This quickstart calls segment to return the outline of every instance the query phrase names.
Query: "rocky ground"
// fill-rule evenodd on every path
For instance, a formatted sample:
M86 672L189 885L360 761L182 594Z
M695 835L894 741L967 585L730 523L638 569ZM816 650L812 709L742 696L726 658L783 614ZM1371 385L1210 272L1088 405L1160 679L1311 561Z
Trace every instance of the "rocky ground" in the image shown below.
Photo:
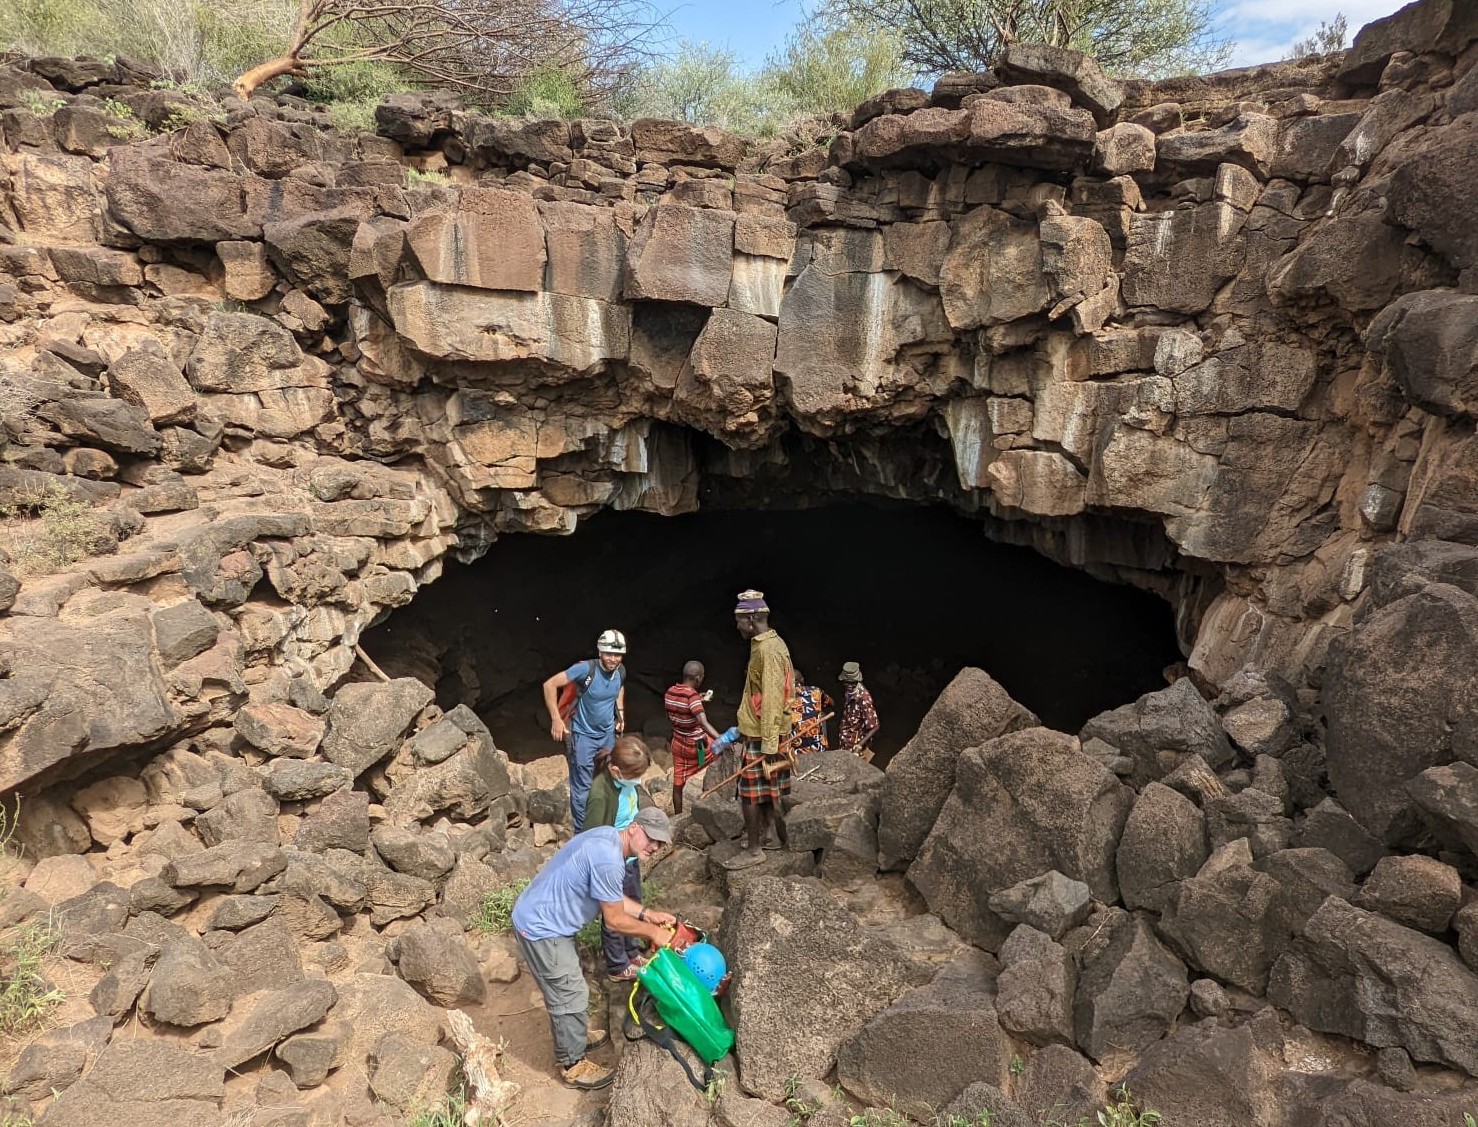
M427 1123L460 1083L446 1015L458 1008L503 1049L501 1075L523 1089L508 1122L647 1127L889 1123L888 1115L1068 1126L1112 1103L1119 1084L1172 1127L1421 1122L1459 1127L1478 1103L1478 1034L1468 1016L1478 1010L1478 921L1468 887L1474 856L1391 853L1300 772L1305 723L1268 685L1249 679L1212 706L1186 681L1096 718L1076 737L1044 728L979 669L959 674L885 773L840 751L803 758L787 825L790 847L736 873L721 864L741 847L738 805L726 793L697 801L645 878L660 901L713 932L735 972L726 1007L739 1039L719 1086L700 1094L661 1049L615 1037L616 1085L605 1094L574 1094L556 1083L543 1007L496 924L497 904L566 837L567 789L558 757L513 766L466 708L443 715L418 681L350 681L332 696L240 712L231 743L199 739L155 755L136 770L22 806L23 856L9 860L0 917L8 959L28 936L50 936L36 967L7 966L6 1021L23 985L38 1012L6 1038L4 1086L11 1123L281 1122L298 1124ZM597 989L592 1021L618 1029L625 995ZM657 765L648 782L664 805L671 793Z
M489 119L440 96L400 95L380 107L377 132L347 136L291 95L203 107L120 60L18 60L0 73L0 794L22 800L1 916L11 1121L356 1123L413 1119L442 1100L456 1073L453 1010L508 1038L507 1068L528 1089L516 1115L588 1122L601 1104L548 1086L540 1018L502 940L467 927L559 841L566 803L557 760L512 766L480 718L414 677L374 678L358 640L457 558L473 560L509 533L563 533L603 507L686 513L717 480L748 504L866 494L955 506L997 537L1170 599L1190 675L1067 733L1048 730L979 669L962 670L884 773L835 755L802 784L787 850L728 875L739 815L728 799L698 804L654 876L729 952L738 1047L723 1089L701 1099L651 1045L624 1051L605 1115L612 1125L844 1123L863 1111L1074 1125L1122 1083L1169 1126L1466 1125L1478 1063L1478 692L1478 460L1473 373L1478 26L1471 5L1423 0L1363 30L1349 53L1203 78L1115 84L1075 53L1013 48L997 71L871 99L832 138L759 143L687 124Z

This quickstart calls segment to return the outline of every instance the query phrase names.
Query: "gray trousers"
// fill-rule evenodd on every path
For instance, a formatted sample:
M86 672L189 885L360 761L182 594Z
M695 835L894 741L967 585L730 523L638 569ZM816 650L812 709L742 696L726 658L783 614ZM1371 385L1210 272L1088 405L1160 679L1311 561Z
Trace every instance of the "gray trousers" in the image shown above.
M585 1057L588 1040L589 987L583 973L577 948L572 936L531 941L516 933L519 950L540 989L550 1016L556 1060L562 1068L567 1068Z

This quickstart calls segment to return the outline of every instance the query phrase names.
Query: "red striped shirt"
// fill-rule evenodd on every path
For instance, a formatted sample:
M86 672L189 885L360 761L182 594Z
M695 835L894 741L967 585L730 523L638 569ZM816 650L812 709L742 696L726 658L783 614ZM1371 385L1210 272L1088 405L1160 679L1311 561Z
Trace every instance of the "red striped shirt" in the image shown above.
M703 695L684 682L669 687L664 696L664 707L676 738L690 745L703 731L699 718L704 712Z

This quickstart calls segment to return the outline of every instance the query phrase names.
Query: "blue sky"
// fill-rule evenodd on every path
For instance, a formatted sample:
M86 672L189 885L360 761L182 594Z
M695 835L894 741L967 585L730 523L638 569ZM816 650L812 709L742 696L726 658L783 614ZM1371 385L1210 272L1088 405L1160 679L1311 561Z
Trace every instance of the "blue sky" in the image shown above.
M1212 0L1222 34L1239 42L1231 65L1248 65L1284 58L1293 42L1309 34L1322 21L1342 10L1349 19L1351 34L1365 23L1397 10L1406 0ZM781 46L802 14L803 0L691 0L671 13L670 22L675 39L694 39L732 50L748 67L759 67L767 55Z

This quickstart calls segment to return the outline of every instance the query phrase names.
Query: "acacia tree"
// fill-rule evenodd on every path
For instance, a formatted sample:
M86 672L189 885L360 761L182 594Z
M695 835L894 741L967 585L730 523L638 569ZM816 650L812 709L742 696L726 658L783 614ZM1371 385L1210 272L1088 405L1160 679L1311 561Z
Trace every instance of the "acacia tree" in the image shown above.
M979 71L990 67L1011 42L1033 42L1085 51L1111 72L1151 75L1208 69L1224 62L1234 45L1216 35L1209 0L832 0L824 11L817 9L811 18L828 27L849 24L896 33L903 42L904 61L921 74L936 75L949 71Z
M504 100L530 75L555 66L570 76L590 101L596 101L618 85L624 75L648 57L647 41L660 22L646 0L299 0L298 16L283 54L245 70L232 84L236 94L247 99L260 85L282 75L304 77L325 68L369 61L391 62L430 85L459 90L486 100Z

